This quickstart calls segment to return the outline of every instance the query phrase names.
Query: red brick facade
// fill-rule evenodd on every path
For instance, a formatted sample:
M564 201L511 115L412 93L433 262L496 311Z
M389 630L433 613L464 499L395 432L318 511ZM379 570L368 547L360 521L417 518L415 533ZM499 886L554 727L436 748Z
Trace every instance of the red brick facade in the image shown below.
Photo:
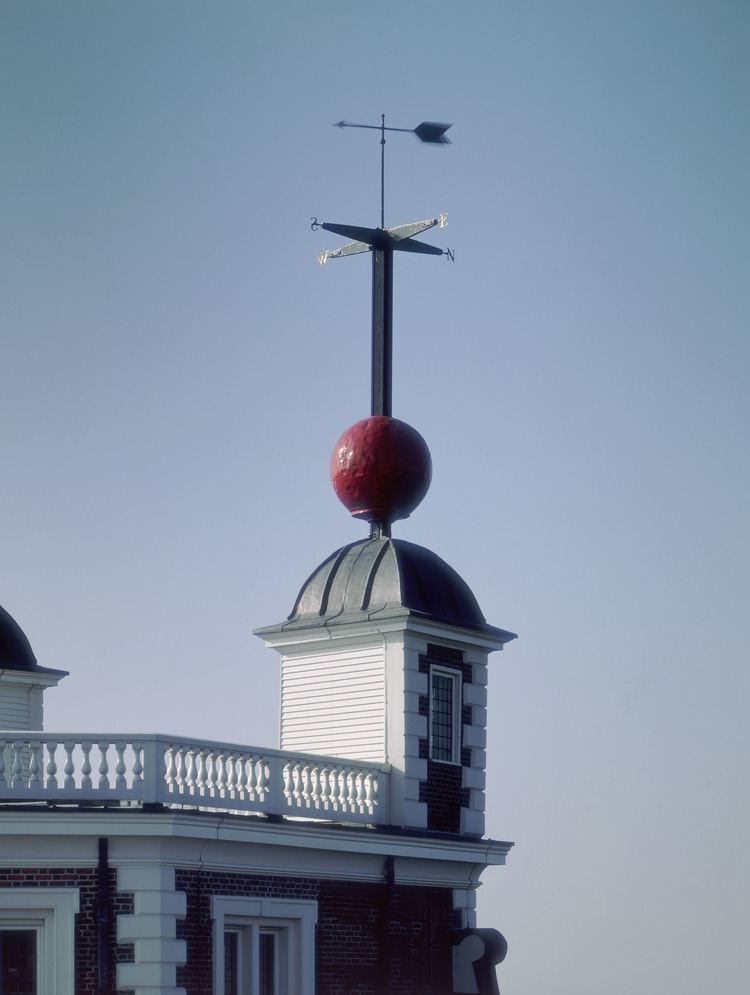
M321 879L222 873L177 869L176 890L187 893L187 918L177 921L177 937L186 940L187 963L177 971L177 985L185 988L187 995L213 995L213 944L210 900L212 895L314 900L319 904L316 940L316 995L451 995L451 930L460 925L452 908L451 889L390 885L386 883L360 883ZM18 868L0 871L0 888L79 888L80 911L76 917L75 956L75 995L98 995L97 868ZM116 893L116 870L108 870L109 908L104 927L108 958L107 986L115 992L115 963L133 961L133 945L116 943L116 916L133 912L133 895Z
M177 924L177 936L186 940L187 960L185 967L178 969L177 982L190 995L212 995L212 939L210 903L211 895L224 895L317 900L316 991L318 995L451 995L451 971L450 928L458 925L454 918L451 889L396 886L335 881L311 878L293 878L176 870L176 889L187 894L187 918Z

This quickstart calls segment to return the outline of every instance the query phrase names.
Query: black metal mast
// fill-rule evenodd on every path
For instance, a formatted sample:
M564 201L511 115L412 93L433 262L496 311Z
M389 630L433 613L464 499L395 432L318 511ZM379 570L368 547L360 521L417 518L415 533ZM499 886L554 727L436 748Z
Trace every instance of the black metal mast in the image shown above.
M452 125L433 122L423 122L415 129L385 127L385 114L381 114L381 125L364 125L342 121L337 123L338 127L353 127L380 130L381 136L380 228L372 229L319 222L313 217L313 231L319 227L358 240L340 249L324 253L318 258L322 264L331 258L372 250L372 347L371 370L371 415L392 416L393 268L393 251L399 250L430 254L446 255L452 260L454 256L451 250L443 250L425 243L414 241L412 236L436 225L445 226L445 215L422 222L386 229L384 213L385 188L384 179L386 131L414 132L423 142L442 145L451 144L445 133Z
M393 251L391 247L373 248L372 307L371 411L371 415L392 416L392 334L393 276ZM381 114L381 211L380 228L385 231L384 206L385 117Z

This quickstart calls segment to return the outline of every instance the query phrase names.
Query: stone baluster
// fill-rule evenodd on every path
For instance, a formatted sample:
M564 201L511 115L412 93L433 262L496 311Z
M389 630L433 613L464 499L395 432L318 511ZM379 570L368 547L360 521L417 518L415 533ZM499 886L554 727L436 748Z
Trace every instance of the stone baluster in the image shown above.
M258 780L256 762L256 757L251 755L248 761L247 768L247 772L246 789L249 800L254 801L257 799L258 791Z
M237 781L236 785L237 797L241 799L247 799L247 775L248 759L246 755L239 755L237 765Z
M339 771L337 767L333 766L329 769L329 791L328 796L330 809L334 811L338 809L340 793L339 776Z
M174 790L177 770L175 762L175 747L170 743L166 750L167 764L164 778L168 792L172 793Z
M300 802L306 808L310 808L310 767L309 763L300 764Z
M197 770L195 755L195 750L191 747L185 749L185 782L189 794L195 795L195 781Z
M230 751L224 758L224 765L226 772L226 793L229 798L235 798L236 777L235 758L234 754Z
M362 770L357 770L353 772L355 792L355 808L361 815L365 811L364 806L365 790L364 785L365 775Z
M185 746L176 746L177 760L177 767L176 780L178 792L183 795L188 793L188 783L186 757L188 751Z
M320 795L320 807L324 810L328 810L330 806L330 796L331 792L330 775L329 767L323 766L320 771L321 784Z
M301 765L295 762L292 766L292 789L294 807L298 809L301 805L301 798L302 794L301 789Z
M98 786L98 790L107 790L109 787L109 769L108 756L109 742L98 742L98 746L100 753L100 760L98 770L99 775Z
M331 810L336 811L340 810L341 796L341 791L340 768L337 766L331 768L330 777L330 784L331 790L330 794Z
M223 798L226 797L226 788L228 772L227 769L227 756L222 750L216 757L218 775L217 784L219 797Z
M81 789L84 791L90 791L92 784L90 775L92 769L90 761L90 753L93 743L89 741L82 741L80 745L83 755L83 760L81 768Z
M217 754L212 751L208 754L207 760L209 767L209 774L208 778L209 792L209 797L215 797L217 793L217 788L218 772L217 768L218 760Z
M57 790L58 786L57 779L56 751L58 744L53 741L48 741L47 744L48 761L46 767L46 787L51 790Z
M40 771L41 767L40 762L40 755L42 748L41 740L33 740L29 742L30 755L29 758L29 788L35 788L41 785Z
M67 790L72 790L76 787L74 778L75 766L73 759L73 754L76 744L72 741L66 741L62 744L66 755L66 760L64 766L65 779L63 787Z
M25 786L25 781L22 758L23 756L24 741L18 740L12 742L13 753L12 770L12 788Z
M281 779L282 792L285 806L291 803L293 791L291 764L287 763L284 763L281 770Z
M368 813L373 814L377 800L376 796L377 792L377 777L373 774L368 774L365 780L366 787L365 798L365 803Z
M206 791L207 773L206 756L206 752L202 747L195 752L195 764L196 768L195 777L196 792L198 796L204 796Z
M133 755L133 763L132 767L133 785L135 787L137 783L143 781L143 749L141 745L137 743L132 743Z
M310 804L317 810L320 806L320 792L321 788L320 781L320 768L316 763L310 766Z
M11 769L11 785L15 788L19 788L25 785L25 779L23 775L23 755L24 741L16 738L13 742L13 765Z
M127 784L125 776L126 767L124 755L127 745L125 741L115 741L114 745L117 757L115 768L116 781L115 784L118 791L126 789Z

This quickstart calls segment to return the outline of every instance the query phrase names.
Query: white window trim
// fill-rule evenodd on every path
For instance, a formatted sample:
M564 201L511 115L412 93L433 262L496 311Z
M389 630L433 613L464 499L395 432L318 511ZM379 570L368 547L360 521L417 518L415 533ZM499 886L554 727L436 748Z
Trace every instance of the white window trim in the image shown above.
M253 898L234 896L211 896L211 912L213 927L214 995L224 995L224 928L240 928L244 926L275 927L288 930L290 976L288 980L288 995L315 995L315 926L317 922L317 901L268 898Z
M74 995L75 973L75 914L79 912L80 901L78 888L60 888L26 887L27 888L0 889L0 928L35 927L39 929L39 940L37 952L38 964L38 995Z
M428 711L429 737L429 757L432 762L451 764L460 767L462 698L462 673L455 669L434 664L430 664L429 678L429 707ZM453 710L451 759L449 760L434 757L433 751L432 692L434 674L450 678L452 682L452 706Z

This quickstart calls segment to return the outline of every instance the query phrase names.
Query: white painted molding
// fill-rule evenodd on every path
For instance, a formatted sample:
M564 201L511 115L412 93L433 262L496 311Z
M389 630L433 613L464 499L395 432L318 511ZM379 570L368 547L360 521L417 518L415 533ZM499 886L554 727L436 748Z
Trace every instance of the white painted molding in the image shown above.
M45 688L56 686L68 674L64 672L48 673L41 671L20 671L5 668L0 671L0 685L36 688Z
M472 677L472 683L479 686L486 686L488 683L488 669L486 663L482 663L480 664L473 664L472 669L473 672Z
M486 775L484 770L476 767L462 767L462 788L469 788L484 791L486 784Z
M214 995L225 995L224 980L224 945L223 940L226 920L230 919L232 925L250 926L261 921L266 925L270 921L288 929L290 934L289 967L291 974L286 995L315 995L315 930L318 910L316 901L269 898L269 897L250 898L242 896L213 896L211 898L211 915L213 922Z
M159 860L118 865L112 846L109 861L117 867L117 892L134 892L134 914L122 914L117 917L117 941L134 943L134 963L117 963L117 989L134 989L137 995L147 995L152 990L182 990L176 988L176 967L186 962L186 941L176 939L176 919L185 916L186 902L184 894L175 892L175 868Z
M486 685L482 685L471 683L464 684L464 704L473 706L486 707L487 701L487 690Z
M461 823L460 828L462 834L473 835L481 837L484 833L485 827L485 819L484 812L472 809L462 808L460 812L460 819Z
M463 746L480 750L484 750L486 746L486 731L484 727L473 725L464 725L463 730Z
M40 930L39 966L45 995L74 995L75 953L75 914L79 912L79 888L70 888L25 887L17 889L0 889L0 926L16 923L39 924Z
M476 905L477 901L476 888L453 889L453 907L460 913L461 919L461 928L476 928Z
M289 849L300 851L317 850L338 853L413 855L428 860L480 861L488 865L503 863L512 843L494 840L475 841L458 838L437 838L430 835L402 835L381 830L333 825L323 822L287 820L278 824L252 817L180 811L149 812L135 811L119 813L105 809L67 813L53 810L23 811L0 809L0 866L18 866L17 858L9 861L7 847L13 846L15 853L29 853L34 836L34 852L45 852L51 861L47 866L66 866L58 863L63 847L81 838L107 836L111 839L110 862L118 865L153 859L154 847L164 845L167 839L184 841L192 847L194 841L217 840L241 844L254 843L279 848L279 853ZM54 848L50 848L50 836L55 838Z
M327 626L313 625L304 628L298 627L269 631L258 630L256 633L268 647L285 654L293 652L295 647L316 643L335 642L342 639L348 642L361 638L366 638L374 633L393 633L407 631L430 642L436 642L464 651L477 650L485 654L502 648L504 644L496 635L412 615L405 609L403 613L385 618L381 617Z

